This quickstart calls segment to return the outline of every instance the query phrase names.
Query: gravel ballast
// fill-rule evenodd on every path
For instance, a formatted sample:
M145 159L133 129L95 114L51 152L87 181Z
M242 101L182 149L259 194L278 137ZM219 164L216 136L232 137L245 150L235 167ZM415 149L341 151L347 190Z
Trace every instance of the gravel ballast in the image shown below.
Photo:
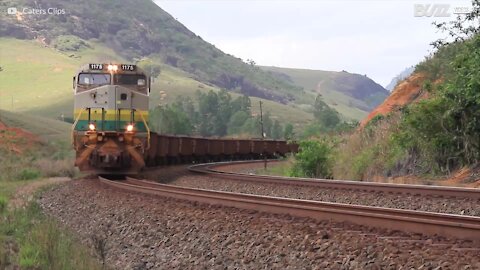
M414 210L432 212L476 216L480 216L480 200L465 198L453 198L413 195L406 194L376 193L354 190L331 189L325 188L317 188L309 186L303 186L276 184L228 179L191 173L179 174L180 168L179 166L174 177L168 172L163 173L159 171L155 176L150 175L148 178L162 183L188 187L241 193L291 198L350 204ZM244 172L259 167L259 164L240 164L216 168L216 170L225 171Z
M39 200L42 209L76 232L83 241L91 245L94 237L105 240L107 251L106 261L113 269L412 269L436 269L480 269L479 248L469 241L452 240L367 228L360 226L261 213L250 211L191 203L189 202L120 191L102 185L96 180L76 180L56 187L44 193Z

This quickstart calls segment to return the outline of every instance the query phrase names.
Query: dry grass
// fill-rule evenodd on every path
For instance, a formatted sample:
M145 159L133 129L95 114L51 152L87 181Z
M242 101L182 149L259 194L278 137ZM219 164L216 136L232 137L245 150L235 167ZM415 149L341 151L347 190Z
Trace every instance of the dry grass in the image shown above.
M64 176L72 178L78 174L78 169L74 167L74 160L69 158L61 160L54 160L47 158L41 158L35 162L35 167L39 169L43 176L48 177L57 177Z
M398 126L400 119L398 114L394 114L389 117L378 122L373 126L368 126L360 130L356 130L351 134L343 135L342 142L338 147L333 170L334 179L365 180L370 179L380 175L388 176L395 162L402 153L396 151L391 149L390 141L392 134L398 131Z

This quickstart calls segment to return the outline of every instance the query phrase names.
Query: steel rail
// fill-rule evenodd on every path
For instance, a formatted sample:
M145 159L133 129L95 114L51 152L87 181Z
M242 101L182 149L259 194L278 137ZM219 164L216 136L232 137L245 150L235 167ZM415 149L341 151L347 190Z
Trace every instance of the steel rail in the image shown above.
M299 217L305 217L320 220L330 220L338 222L348 222L365 226L418 233L428 235L436 235L476 241L480 241L480 217L445 214L398 209L334 203L265 196L190 188L161 184L148 181L129 178L125 181L114 181L99 177L100 182L111 187L134 192L210 204L277 214L284 214Z
M187 168L192 172L211 175L217 177L227 179L276 184L308 186L323 188L340 189L366 191L372 192L395 193L411 194L415 195L445 197L451 197L470 198L480 200L480 189L474 188L418 185L408 184L398 184L354 181L346 180L317 179L262 175L256 175L224 171L220 170L222 166L250 163L259 163L264 161L246 161L210 163L194 165ZM279 162L273 160L269 162Z

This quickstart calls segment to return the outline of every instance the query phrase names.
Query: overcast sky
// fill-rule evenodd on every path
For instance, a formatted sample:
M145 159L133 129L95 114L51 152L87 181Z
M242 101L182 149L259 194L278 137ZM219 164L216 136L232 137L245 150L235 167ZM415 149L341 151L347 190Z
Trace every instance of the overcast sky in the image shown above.
M344 70L356 73L365 74L385 87L393 77L406 68L416 64L433 50L429 43L444 35L435 29L431 22L454 19L453 8L471 6L470 1L440 1L436 0L428 1L415 0L411 1L349 1L345 0L329 1L320 0L314 1L301 0L293 1L265 0L261 1L247 0L155 0L157 4L195 33L225 52L244 59L252 59L260 65L340 71ZM446 6L451 17L414 17L414 4L431 5L429 11L434 7L438 10Z

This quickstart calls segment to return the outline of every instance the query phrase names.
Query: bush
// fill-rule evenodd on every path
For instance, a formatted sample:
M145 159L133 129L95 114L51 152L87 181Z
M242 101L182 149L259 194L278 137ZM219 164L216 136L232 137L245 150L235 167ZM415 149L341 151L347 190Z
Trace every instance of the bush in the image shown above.
M30 168L26 168L21 170L18 176L18 179L23 180L29 180L38 178L42 175L41 174L37 169Z
M322 141L304 141L300 142L300 146L299 151L296 156L296 159L292 169L290 175L296 177L309 177L332 178L332 146L324 140Z
M83 40L76 36L70 35L64 35L56 38L53 42L54 47L59 50L62 51L77 51L83 48L89 48L90 46L87 42Z

